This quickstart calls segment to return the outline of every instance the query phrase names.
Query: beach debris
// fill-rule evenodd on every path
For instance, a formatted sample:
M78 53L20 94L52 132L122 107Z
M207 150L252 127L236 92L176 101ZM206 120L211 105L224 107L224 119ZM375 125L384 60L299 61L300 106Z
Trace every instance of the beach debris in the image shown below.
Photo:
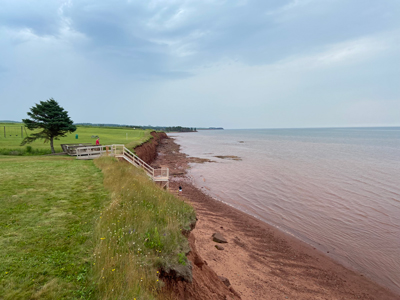
M227 241L223 236L221 233L217 232L212 235L213 239L214 242L221 243L227 243Z
M224 250L224 247L223 247L219 245L215 245L216 249L219 250Z
M218 276L221 281L228 287L230 286L230 281L226 278L222 276Z

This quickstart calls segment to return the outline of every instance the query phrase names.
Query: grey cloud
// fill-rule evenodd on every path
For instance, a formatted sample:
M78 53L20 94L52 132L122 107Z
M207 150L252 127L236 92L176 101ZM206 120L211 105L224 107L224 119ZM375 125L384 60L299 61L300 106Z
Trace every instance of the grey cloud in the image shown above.
M30 1L26 0L12 1L1 1L0 18L0 26L13 28L16 29L31 29L36 35L56 35L62 22L59 15L60 5L60 1L50 1L46 0L40 1Z
M163 76L170 74L192 74L192 69L204 65L214 64L222 59L238 60L250 64L269 64L291 55L295 52L299 54L317 50L324 45L354 38L372 31L381 31L400 24L396 16L400 5L395 1L366 1L349 3L345 0L335 1L275 1L256 0L244 2L240 1L101 1L87 0L61 3L47 2L39 6L30 2L23 4L8 4L3 14L7 16L3 21L6 26L17 26L21 28L32 28L33 32L39 34L57 34L67 19L70 28L84 35L89 41L83 49L77 49L99 60L135 74L157 74ZM305 3L301 5L294 5L290 3Z
M399 52L393 38L400 28L400 3L396 0L371 1L320 0L247 0L155 0L115 1L107 0L35 1L2 1L0 13L0 97L7 100L8 112L18 111L17 107L29 107L33 102L51 98L67 102L76 121L201 126L260 127L295 126L319 124L324 117L331 126L338 120L347 120L340 114L348 108L373 107L379 102L393 109L389 120L394 120L396 104L400 96L397 83ZM0 116L0 119L19 119L12 116ZM156 107L163 107L149 114ZM243 117L244 113L253 117ZM343 109L332 109L337 106Z

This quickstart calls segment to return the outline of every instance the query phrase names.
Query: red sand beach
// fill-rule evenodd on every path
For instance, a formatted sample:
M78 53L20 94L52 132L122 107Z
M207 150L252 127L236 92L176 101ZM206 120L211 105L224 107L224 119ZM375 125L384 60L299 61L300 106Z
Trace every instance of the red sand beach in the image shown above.
M210 197L194 186L186 174L188 163L193 162L202 163L201 159L189 158L184 154L179 152L179 147L172 138L161 140L158 149L159 155L152 165L157 167L162 166L169 166L172 179L169 188L176 194L181 185L184 191L178 195L182 200L190 202L196 209L198 220L196 227L193 231L196 241L197 250L201 256L218 275L228 278L233 288L244 299L376 299L389 300L400 299L399 296L371 281L359 274L342 266L312 247L251 216ZM217 232L221 233L226 239L228 243L220 244L224 250L218 250L211 236Z

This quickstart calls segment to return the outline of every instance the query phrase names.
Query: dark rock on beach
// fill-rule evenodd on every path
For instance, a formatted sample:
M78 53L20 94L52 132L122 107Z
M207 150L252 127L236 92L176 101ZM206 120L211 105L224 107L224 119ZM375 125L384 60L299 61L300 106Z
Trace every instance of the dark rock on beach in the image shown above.
M212 235L213 239L214 242L221 243L228 243L226 239L221 235L223 234L216 232L218 233L215 233Z
M228 287L230 286L230 283L228 279L222 276L218 276L221 281Z

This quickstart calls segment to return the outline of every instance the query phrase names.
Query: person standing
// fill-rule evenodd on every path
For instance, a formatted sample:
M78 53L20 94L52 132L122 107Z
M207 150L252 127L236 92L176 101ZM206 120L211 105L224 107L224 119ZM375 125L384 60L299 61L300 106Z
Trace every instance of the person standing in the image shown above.
M96 141L96 146L100 145L99 141L99 137Z

